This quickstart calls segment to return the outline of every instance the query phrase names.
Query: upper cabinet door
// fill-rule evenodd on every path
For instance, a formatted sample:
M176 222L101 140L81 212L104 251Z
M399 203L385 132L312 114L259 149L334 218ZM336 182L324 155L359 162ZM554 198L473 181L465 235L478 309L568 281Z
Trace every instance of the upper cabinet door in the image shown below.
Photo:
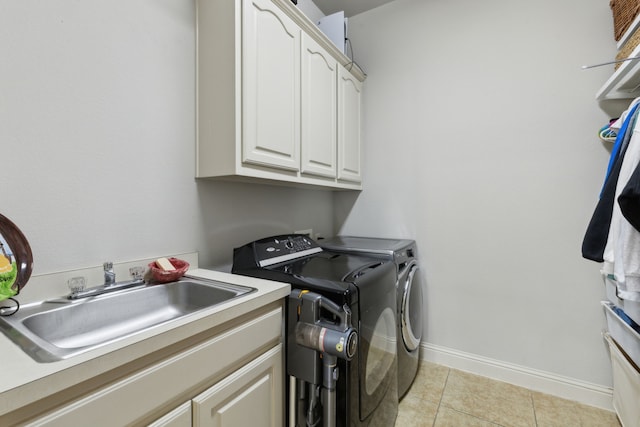
M243 112L242 161L249 163L296 171L300 168L299 146L300 138L300 28L287 16L269 0L243 0L242 57L242 106Z
M341 66L338 71L338 179L349 181L358 182L362 182L360 150L361 132L361 105L362 83L352 76L345 68Z
M301 137L302 173L334 178L336 177L337 124L337 61L323 48L308 35L303 33L302 40L302 100Z

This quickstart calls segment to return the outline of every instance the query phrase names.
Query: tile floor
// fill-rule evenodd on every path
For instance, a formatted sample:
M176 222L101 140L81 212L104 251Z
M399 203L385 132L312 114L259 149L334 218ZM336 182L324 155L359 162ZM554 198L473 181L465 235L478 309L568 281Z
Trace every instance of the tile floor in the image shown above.
M564 427L621 427L614 413L516 386L423 361L413 385L401 402L395 427Z

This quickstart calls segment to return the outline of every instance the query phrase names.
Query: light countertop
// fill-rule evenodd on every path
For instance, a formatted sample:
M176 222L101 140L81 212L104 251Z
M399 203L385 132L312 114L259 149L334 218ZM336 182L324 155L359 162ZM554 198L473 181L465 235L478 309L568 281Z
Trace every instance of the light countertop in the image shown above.
M3 366L0 375L0 416L106 372L184 339L227 322L268 304L286 297L290 291L289 284L276 282L203 269L195 269L188 272L189 276L256 288L256 291L232 300L172 321L68 359L50 363L40 363L35 361L4 335L0 333L0 353Z

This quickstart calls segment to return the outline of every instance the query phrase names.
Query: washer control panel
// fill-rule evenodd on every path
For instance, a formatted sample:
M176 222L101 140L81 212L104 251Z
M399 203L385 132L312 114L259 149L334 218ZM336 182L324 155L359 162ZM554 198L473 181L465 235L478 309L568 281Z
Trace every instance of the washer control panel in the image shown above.
M254 253L259 266L263 267L292 260L317 253L322 252L322 248L312 239L304 235L284 235L264 239L254 242Z

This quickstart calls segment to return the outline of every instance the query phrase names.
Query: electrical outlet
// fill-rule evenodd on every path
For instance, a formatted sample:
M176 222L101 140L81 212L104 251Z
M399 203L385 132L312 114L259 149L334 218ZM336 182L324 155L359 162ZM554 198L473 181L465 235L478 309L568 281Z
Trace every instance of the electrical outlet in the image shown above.
M313 238L313 229L304 229L302 230L294 231L294 234L302 234L307 236Z

